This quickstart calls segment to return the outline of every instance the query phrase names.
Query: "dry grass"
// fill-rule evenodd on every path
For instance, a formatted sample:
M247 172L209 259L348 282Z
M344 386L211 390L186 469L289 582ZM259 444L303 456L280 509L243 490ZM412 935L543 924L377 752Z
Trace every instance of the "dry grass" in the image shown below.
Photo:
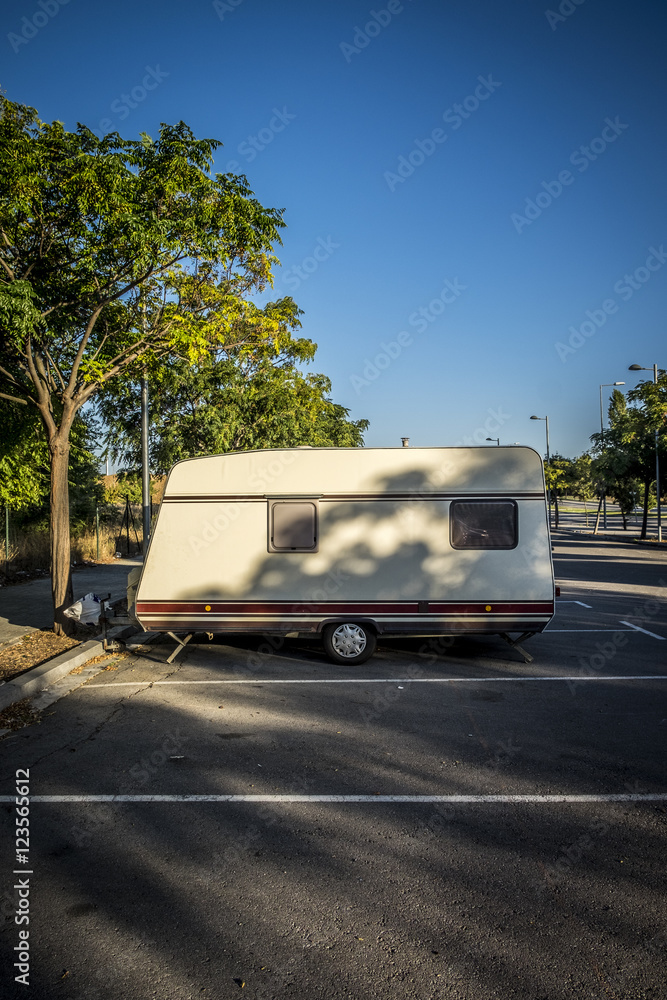
M9 560L6 559L4 543L0 551L0 579L4 578L4 582L19 582L28 578L48 574L50 562L50 548L48 531L42 530L24 531L14 530L10 534ZM99 559L97 532L95 526L72 532L71 541L71 560L74 565L102 563L111 563L114 559L119 540L119 525L100 524L99 533ZM135 511L136 534L131 527L130 534L131 553L135 554L142 544L143 536L140 520ZM119 545L123 556L127 555L126 536L125 530Z

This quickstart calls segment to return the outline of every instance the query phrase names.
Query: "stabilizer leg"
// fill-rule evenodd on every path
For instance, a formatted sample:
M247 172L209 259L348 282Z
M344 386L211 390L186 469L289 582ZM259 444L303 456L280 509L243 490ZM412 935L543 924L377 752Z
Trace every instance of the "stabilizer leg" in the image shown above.
M505 642L520 653L524 659L524 662L529 663L533 661L533 657L523 649L520 643L536 634L537 633L528 631L521 634L514 640L506 633L501 633L500 636Z

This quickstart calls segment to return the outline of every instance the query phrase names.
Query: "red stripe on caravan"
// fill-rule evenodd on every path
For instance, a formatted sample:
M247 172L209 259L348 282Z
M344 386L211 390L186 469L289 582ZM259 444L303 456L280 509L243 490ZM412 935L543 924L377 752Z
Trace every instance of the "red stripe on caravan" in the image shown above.
M244 615L298 613L327 615L362 614L366 615L427 614L481 615L486 613L507 614L554 614L554 602L495 602L491 600L485 603L468 603L412 602L406 603L372 602L345 602L309 603L301 601L289 602L189 602L169 601L157 602L151 601L137 602L137 614L171 613L220 614Z

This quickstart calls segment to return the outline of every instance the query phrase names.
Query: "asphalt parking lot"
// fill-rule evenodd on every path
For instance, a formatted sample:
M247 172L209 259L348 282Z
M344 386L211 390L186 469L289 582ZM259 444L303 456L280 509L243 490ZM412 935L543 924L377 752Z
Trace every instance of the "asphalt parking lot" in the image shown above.
M0 888L3 996L161 998L275 997L556 998L659 998L667 981L664 856L667 801L664 740L667 733L667 571L663 554L650 548L555 535L556 575L563 591L549 631L526 642L531 664L497 638L384 642L374 658L355 670L330 664L312 642L235 639L193 642L171 666L163 661L174 646L169 640L117 663L45 710L42 722L1 741L3 883ZM30 986L14 984L13 950L19 943L14 882L30 877ZM14 786L18 769L30 771L30 867L15 865Z

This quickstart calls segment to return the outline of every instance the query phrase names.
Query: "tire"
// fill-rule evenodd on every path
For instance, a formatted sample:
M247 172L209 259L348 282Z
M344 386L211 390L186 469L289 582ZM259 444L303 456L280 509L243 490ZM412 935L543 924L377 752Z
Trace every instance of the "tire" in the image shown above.
M355 665L366 662L376 651L377 643L377 637L375 632L369 625L352 622L340 622L326 627L323 632L323 643L324 649L329 659L338 664Z

